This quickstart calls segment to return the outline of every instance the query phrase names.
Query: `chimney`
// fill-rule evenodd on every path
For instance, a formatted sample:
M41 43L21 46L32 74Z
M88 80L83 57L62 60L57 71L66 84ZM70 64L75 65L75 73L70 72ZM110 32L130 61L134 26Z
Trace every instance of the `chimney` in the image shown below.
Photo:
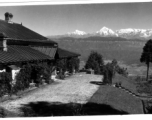
M9 23L14 23L12 22L13 14L11 13L7 12L3 15L5 15L5 21Z
M0 33L0 50L7 52L7 37L4 33Z

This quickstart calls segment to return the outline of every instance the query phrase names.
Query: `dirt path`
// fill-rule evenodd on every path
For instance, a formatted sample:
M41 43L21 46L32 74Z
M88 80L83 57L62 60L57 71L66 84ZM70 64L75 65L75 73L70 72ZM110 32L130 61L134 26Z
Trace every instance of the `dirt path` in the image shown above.
M86 74L80 73L82 74L76 74L70 77L66 78L66 80L59 80L55 81L59 84L50 85L44 86L46 87L38 88L38 89L33 91L30 93L28 93L22 97L22 98L10 101L6 101L0 104L0 106L1 106L10 111L17 113L19 112L19 108L24 104L28 104L30 102L44 101L51 102L60 102L67 103L71 102L80 103L86 103L90 98L97 90L99 87L98 85L90 84L90 81L101 81L102 77L103 76L96 75L92 75Z

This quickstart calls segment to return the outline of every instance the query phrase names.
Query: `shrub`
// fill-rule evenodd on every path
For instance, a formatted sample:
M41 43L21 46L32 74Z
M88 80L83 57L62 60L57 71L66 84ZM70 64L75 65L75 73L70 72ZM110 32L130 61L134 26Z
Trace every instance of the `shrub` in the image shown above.
M47 64L44 65L43 63L43 70L42 75L43 77L41 78L45 79L46 84L47 83L50 83L51 78L50 80L51 76L52 72L53 72L53 68L54 68L52 64L49 65Z
M104 66L103 73L104 77L103 82L108 84L112 84L112 77L113 79L115 72L114 74L114 70L113 67L111 63L109 63Z
M146 80L146 77L138 76L137 76L133 79L136 83L140 83Z
M14 86L14 90L16 91L21 90L25 90L23 89L28 88L30 83L32 82L36 83L37 86L39 86L39 84L42 84L42 79L45 79L45 82L49 83L50 78L51 74L51 66L50 66L47 64L40 63L36 64L37 63L33 64L28 64L23 66L23 67L17 75L16 78L17 82L16 80L16 85Z
M104 82L110 84L112 84L112 80L115 76L115 74L117 71L117 66L118 68L117 62L118 61L114 59L114 61L113 59L111 63L106 63L108 64L104 65L103 69L103 73L102 73L104 76Z
M139 93L143 93L151 96L152 94L152 84L151 84L148 82L140 82L142 83L138 83L137 86L137 92Z
M125 76L126 78L128 75L127 68L122 68L119 66L117 66L116 72L121 75Z
M67 63L67 59L61 59L57 61L56 64L57 68L59 71L58 76L56 76L60 79L64 79L65 77L64 73L68 70L67 66L68 67Z
M115 83L115 87L120 87L122 83L120 81Z
M22 69L20 71L16 76L16 83L13 88L13 92L16 92L20 90L23 90L29 87L29 83L31 83L32 82L31 77L31 72L32 70L30 65L24 65Z
M102 67L104 64L102 57L103 56L98 53L93 51L92 51L89 56L85 66L85 69L93 69L95 72L95 74L101 74Z
M41 65L37 64L32 64L31 67L31 80L34 80L32 81L38 85L42 83L42 79L44 72L45 68Z
M59 79L64 80L65 79L65 75L60 73L58 76Z
M61 60L57 60L56 65L59 70L63 72L65 72L67 69L67 60L65 59L59 59Z
M11 73L3 72L1 73L0 74L0 97L4 96L3 95L11 93L11 87L12 89L11 84L12 78Z
M75 58L71 58L67 60L67 69L71 74L75 68L76 73L77 72L79 71L79 67L80 61L77 57Z
M109 83L108 72L108 68L107 70L106 66L104 66L103 73L102 73L104 77L103 78L103 83L108 84Z

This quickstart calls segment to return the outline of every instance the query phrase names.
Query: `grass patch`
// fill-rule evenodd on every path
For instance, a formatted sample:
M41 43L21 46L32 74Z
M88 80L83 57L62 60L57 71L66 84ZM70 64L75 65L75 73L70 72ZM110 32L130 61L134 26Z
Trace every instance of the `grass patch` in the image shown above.
M98 90L92 97L89 102L92 102L100 104L107 104L118 110L126 111L127 113L132 114L143 114L143 109L141 100L133 96L118 88L115 88L111 86L101 86Z
M147 81L146 82L146 77L144 76L131 76L130 78L129 76L130 81L135 85L137 93L138 94L145 96L152 96L152 81L151 80ZM151 79L151 76L148 77Z
M134 81L127 77L121 76L123 75L116 74L115 77L114 77L112 82L114 83L121 82L121 86L131 91L132 91L132 92L137 94L136 83L135 85Z
M146 82L141 82L137 84L137 89L138 93L143 94L145 94L149 96L152 96L152 83L148 82L144 81Z

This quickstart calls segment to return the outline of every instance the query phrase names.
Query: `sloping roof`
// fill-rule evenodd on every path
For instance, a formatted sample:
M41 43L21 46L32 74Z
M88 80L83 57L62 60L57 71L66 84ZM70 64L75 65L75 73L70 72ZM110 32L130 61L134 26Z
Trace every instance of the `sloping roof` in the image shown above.
M48 57L54 58L56 53L57 48L51 47L31 47L34 49L39 51L44 54L50 56Z
M49 41L47 40L49 39L31 30L20 24L14 23L9 23L3 20L0 20L0 33L4 33L7 37L12 39L19 40L35 41L40 41L38 40L43 41ZM51 42L56 43L53 41L49 40Z
M44 60L48 60L52 59L52 58L32 48L27 46L8 46L8 51L6 52L7 51L2 51L1 49L0 54L0 61L1 65L3 63L9 63L20 62L35 61Z
M58 48L57 51L59 57L59 59L62 58L77 57L81 55L80 54L68 51L64 49Z

